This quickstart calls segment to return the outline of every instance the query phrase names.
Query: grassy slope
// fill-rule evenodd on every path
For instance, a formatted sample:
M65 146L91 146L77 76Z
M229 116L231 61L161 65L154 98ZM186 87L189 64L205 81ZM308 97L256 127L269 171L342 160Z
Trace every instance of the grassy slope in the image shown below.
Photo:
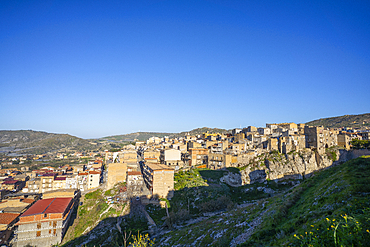
M307 123L306 124L310 126L322 126L331 128L346 127L353 127L370 126L370 113L366 113L368 114L352 115L347 115L335 117L327 118L320 119L311 121ZM365 124L362 123L365 122Z
M156 242L162 245L172 246L177 244L188 245L195 242L199 246L227 246L236 237L243 233L249 236L248 241L240 246L280 246L284 245L297 246L306 246L310 243L314 246L335 246L334 239L334 232L336 232L336 241L347 246L354 243L358 246L366 246L370 241L370 227L369 214L370 202L369 198L370 190L370 158L359 158L341 165L316 173L314 177L307 179L299 185L280 195L269 198L265 198L243 207L228 211L220 216L215 216L203 221L166 234Z
M113 224L117 222L114 217L116 217L121 213L123 208L124 208L125 204L110 208L101 218L99 216L110 206L105 202L105 197L113 195L117 193L118 187L113 188L104 193L99 189L93 192L86 194L83 199L83 205L78 207L77 213L77 217L72 226L68 230L64 238L63 242L66 243L65 246L74 246L81 243L86 240L89 236L82 236L82 233L89 227L96 225L97 222L102 221L106 221ZM104 242L104 238L102 238L102 243Z

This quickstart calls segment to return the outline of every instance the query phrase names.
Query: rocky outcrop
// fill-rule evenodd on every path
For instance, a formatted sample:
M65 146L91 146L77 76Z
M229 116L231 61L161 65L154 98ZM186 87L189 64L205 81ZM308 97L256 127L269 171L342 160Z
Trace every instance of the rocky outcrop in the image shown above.
M229 172L221 178L220 181L225 183L233 187L237 187L242 185L242 181L241 177L239 173L235 173Z
M244 184L249 184L257 182L262 182L268 179L270 180L293 179L301 179L305 176L310 176L315 171L320 170L333 165L333 162L338 160L343 154L334 149L327 153L321 155L314 151L307 148L305 151L293 152L285 155L277 152L267 153L257 157L246 166L241 169L241 177Z

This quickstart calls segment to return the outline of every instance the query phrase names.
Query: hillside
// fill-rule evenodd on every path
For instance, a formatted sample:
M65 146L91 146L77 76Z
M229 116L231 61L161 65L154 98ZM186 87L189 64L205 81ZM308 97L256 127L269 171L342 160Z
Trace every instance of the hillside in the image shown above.
M149 132L138 132L127 134L121 135L117 135L100 138L100 140L104 140L123 141L135 141L133 140L145 141L149 139L151 137L157 137L161 138L166 136L171 137L182 137L188 134L191 135L198 135L204 133L208 131L210 133L227 133L228 131L224 129L213 128L203 127L204 128L200 128L194 129L190 131L185 131L178 133L171 133Z
M186 134L193 135L199 135L207 132L208 131L210 133L228 133L228 130L224 129L214 128L203 127L201 128L197 128L190 131L184 131L174 135L177 137L182 136L188 135Z
M150 132L136 132L134 133L127 134L121 135L117 135L100 138L100 140L104 140L123 141L135 141L133 140L145 141L149 139L151 137L159 137L161 138L167 136L172 136L175 134L173 133L168 133Z
M353 115L347 115L335 117L318 119L319 120L314 120L306 123L306 125L313 126L323 126L329 128L350 127L354 128L361 127L365 126L370 127L370 113L365 113L367 114Z
M169 219L166 210L154 205L147 205L146 210L155 222L158 228L154 237L155 246L337 246L366 246L370 241L370 157L361 157L322 171L314 172L312 177L301 180L286 180L279 183L271 181L249 184L238 187L232 187L220 182L220 178L229 173L239 173L238 168L229 168L225 170L219 170L195 169L190 171L177 173L175 177L175 195L169 202ZM83 206L78 209L78 218L72 232L66 235L72 240L64 246L74 246L82 244L86 246L124 246L122 239L124 232L137 232L139 224L141 232L146 232L147 226L142 222L135 222L135 226L127 224L134 221L125 217L121 205L118 210L108 211L104 200L100 200L100 204L85 201ZM92 218L104 215L104 220L95 223L96 227L88 234L85 230L88 226L87 221L95 222ZM94 210L94 214L86 214L85 209ZM78 228L80 234L71 234ZM123 229L121 234L118 229Z
M0 151L4 153L9 152L13 152L35 154L39 154L54 151L59 151L65 150L72 151L81 151L92 150L97 148L97 146L93 144L88 140L86 140L73 136L66 134L57 134L38 131L28 130L20 130L16 131L0 131Z
M368 216L370 211L370 188L369 184L370 166L370 158L359 158L320 172L316 172L314 176L282 193L278 193L271 197L262 191L258 191L258 187L269 188L273 184L258 184L242 186L241 193L227 201L227 211L201 218L190 223L177 225L176 229L157 237L155 242L160 246L298 246L335 246L335 240L339 246L366 246L370 241L370 220ZM232 204L240 197L256 199L232 208ZM196 196L193 198L204 198L199 189L188 191ZM209 207L216 204L214 199L209 199ZM259 200L257 194L261 195ZM190 201L194 200L191 196Z

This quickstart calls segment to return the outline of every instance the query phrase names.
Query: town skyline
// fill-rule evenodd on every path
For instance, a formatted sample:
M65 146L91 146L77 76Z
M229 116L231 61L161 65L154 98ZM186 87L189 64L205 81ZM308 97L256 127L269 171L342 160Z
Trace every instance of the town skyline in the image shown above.
M12 131L29 130L39 132L43 132L55 134L66 134L78 137L78 138L87 139L96 139L114 136L127 135L137 133L145 133L172 134L178 134L186 132L190 132L196 130L205 128L206 129L222 129L226 131L231 131L236 128L246 128L249 126L263 127L269 124L277 124L277 122L269 121L271 122L265 122L264 124L260 125L242 125L230 128L214 127L205 126L199 127L199 126L191 129L178 131L177 132L163 131L150 131L152 130L147 131L141 130L133 132L125 133L113 134L97 137L90 138L88 137L86 138L71 134L72 133L58 132L48 131L44 130L28 129L8 129L0 130L1 131ZM347 114L342 116L338 116L322 118L313 119L312 121L318 121L319 120L332 118L350 116L359 116L368 114L369 113L366 113L362 114ZM292 121L286 121L284 122L280 122L280 124L283 123L289 123L291 122L298 123L300 122ZM342 127L346 127L346 124L342 126ZM303 122L306 123L308 122Z

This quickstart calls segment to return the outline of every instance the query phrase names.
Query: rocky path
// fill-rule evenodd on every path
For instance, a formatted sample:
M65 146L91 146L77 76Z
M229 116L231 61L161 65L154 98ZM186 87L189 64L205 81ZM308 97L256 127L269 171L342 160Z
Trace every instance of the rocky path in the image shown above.
M249 238L254 232L255 230L263 221L264 216L266 213L270 208L267 208L258 215L253 221L248 224L247 222L247 224L249 227L246 231L233 239L230 243L230 247L234 247L242 243L246 242Z

